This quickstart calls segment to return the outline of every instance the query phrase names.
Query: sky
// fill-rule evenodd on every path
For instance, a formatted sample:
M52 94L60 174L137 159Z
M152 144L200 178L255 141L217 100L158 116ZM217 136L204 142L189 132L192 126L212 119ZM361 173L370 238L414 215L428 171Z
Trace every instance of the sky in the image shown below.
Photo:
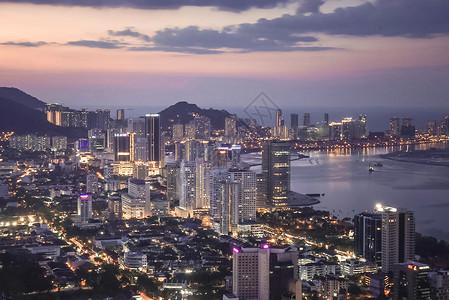
M195 103L203 107L244 107L263 91L280 107L422 107L449 108L449 0L256 0L28 0L0 1L0 86L16 87L46 102L59 102L71 107L95 106L102 107L165 107L182 100Z

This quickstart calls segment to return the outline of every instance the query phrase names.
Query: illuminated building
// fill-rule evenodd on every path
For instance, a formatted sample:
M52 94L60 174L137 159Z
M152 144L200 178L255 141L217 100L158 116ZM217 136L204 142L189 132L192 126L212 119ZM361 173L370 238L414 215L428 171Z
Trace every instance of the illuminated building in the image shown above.
M92 199L91 195L87 194L83 194L78 197L78 201L77 206L78 215L80 218L80 223L88 223L88 220L92 218Z
M179 191L180 185L181 187L180 176L180 168L179 163L167 163L166 165L167 181L167 197L168 201L173 202L180 199Z
M185 134L184 132L184 137L187 139L195 139L195 135L196 131L195 127L195 123L192 121L184 126Z
M106 143L106 137L104 131L99 129L90 129L88 132L89 146L91 151L102 151L105 149Z
M284 120L282 116L282 110L280 109L276 109L276 126L274 127L281 127L285 125L284 122Z
M293 139L297 139L298 137L299 122L299 118L298 114L291 114L291 120L290 125Z
M233 294L240 299L251 300L269 300L270 290L270 280L269 276L270 272L270 250L267 246L262 248L233 248L233 269L232 273L233 279Z
M275 207L284 206L288 204L290 189L290 144L286 142L272 141L268 141L263 144L262 153L262 173L264 176L265 183L267 187L267 199L266 199L268 206Z
M225 131L224 133L225 137L234 138L237 136L237 117L234 113L230 116L225 118Z
M380 204L376 204L376 211L382 215L382 256L381 260L382 272L387 273L389 272L394 264L405 262L409 260L413 260L415 255L415 221L413 213L402 208L398 208L383 206Z
M88 174L86 177L86 193L91 194L99 193L98 192L98 176L94 174Z
M121 198L118 196L111 196L107 198L108 208L109 214L111 219L121 219L122 217L122 207Z
M434 272L430 272L428 275L430 280L431 294L432 299L438 300L442 300L449 299L449 270L441 270Z
M150 182L144 180L133 178L128 179L128 194L122 194L122 214L124 219L136 218L140 219L145 218L151 215L150 196Z
M117 109L117 110L116 114L117 112L116 119L119 120L124 120L125 118L125 110L123 109Z
M195 176L196 181L196 185L195 190L196 194L195 209L209 208L209 201L210 191L209 193L210 185L209 181L210 179L210 162L205 162L203 158L199 158L195 160L196 169Z
M255 172L248 170L231 169L228 173L228 177L230 181L238 183L239 187L237 201L236 203L232 203L231 208L231 223L233 228L237 228L237 225L248 221L256 221L256 176Z
M180 176L181 180L180 193L180 201L179 206L186 210L191 210L195 209L196 201L196 166L195 162L190 162L183 160L180 165Z
M194 119L195 133L195 139L208 139L210 138L211 130L211 123L210 118L209 118L205 116L200 116L196 115Z
M139 270L148 268L147 267L147 254L142 253L138 252L125 252L124 255L122 262L122 266L129 269L139 269Z
M19 150L36 151L45 151L51 148L51 141L50 137L44 136L38 136L30 134L21 136L15 135L11 136L9 140L9 144L11 148Z
M396 138L400 137L401 134L401 130L400 119L396 117L394 117L390 119L390 134L392 137L396 137Z
M160 118L159 114L146 114L145 117L145 135L148 141L148 161L152 161L161 162L163 155L165 155L165 145L162 145L161 141L160 122Z
M393 299L415 299L430 300L431 298L430 284L428 276L430 270L429 266L421 263L410 261L407 262L395 264L392 268L394 285L393 283Z
M371 213L365 212L360 214L359 214L354 217L354 249L355 255L360 256L364 258L370 262L381 263L382 239L382 215L378 213Z
M130 133L117 133L119 134L115 134L114 151L115 155L115 161L122 162L130 162L134 161L134 135Z
M329 125L329 115L330 114L326 113L324 115L324 123L325 125Z
M66 150L67 148L67 137L65 136L54 136L52 137L51 138L51 149L54 151L62 150Z
M434 120L430 121L427 121L427 126L426 131L429 135L434 136L432 135L436 135L437 131L437 122Z
M173 125L172 134L172 139L175 141L182 141L184 138L184 125L182 124L175 124Z
M409 138L413 138L415 135L415 129L414 122L412 118L407 117L402 120L402 124L400 132L401 137Z

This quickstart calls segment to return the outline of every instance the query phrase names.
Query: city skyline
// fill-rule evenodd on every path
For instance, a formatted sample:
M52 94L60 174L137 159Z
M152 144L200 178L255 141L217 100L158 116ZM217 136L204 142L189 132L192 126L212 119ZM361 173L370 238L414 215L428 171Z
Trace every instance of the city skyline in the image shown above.
M60 1L35 2L31 1L2 1L0 5L2 14L0 24L7 29L0 34L0 52L4 59L1 63L0 81L6 86L14 86L25 90L49 102L59 102L69 106L86 105L94 101L102 105L118 105L122 103L153 106L185 100L201 105L218 106L225 100L231 103L248 103L261 91L265 91L282 106L367 106L445 106L449 90L445 83L449 73L449 60L447 56L449 1L371 1L265 1L254 4L246 2L236 4L220 1L209 3L194 0L189 7L177 2L164 3L154 2L116 1L110 6L101 2L80 2Z

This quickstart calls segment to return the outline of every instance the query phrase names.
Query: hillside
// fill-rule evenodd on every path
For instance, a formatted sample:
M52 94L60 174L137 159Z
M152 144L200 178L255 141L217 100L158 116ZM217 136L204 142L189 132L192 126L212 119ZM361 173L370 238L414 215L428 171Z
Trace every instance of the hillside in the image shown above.
M208 109L203 109L194 104L189 103L184 101L181 101L165 109L159 113L161 117L162 124L163 130L167 130L167 128L173 124L181 123L182 124L186 124L195 118L192 115L197 114L209 117L211 120L211 126L215 129L224 129L225 123L225 118L231 115L230 113L224 110Z
M0 97L0 131L12 131L19 135L31 133L32 134L55 136L56 135L62 135L74 138L87 136L86 130L81 128L66 128L57 126L48 122L44 113L16 102L10 99Z
M8 87L0 87L0 98L8 99L12 100L29 108L36 109L43 111L44 108L46 103L20 90L16 88Z

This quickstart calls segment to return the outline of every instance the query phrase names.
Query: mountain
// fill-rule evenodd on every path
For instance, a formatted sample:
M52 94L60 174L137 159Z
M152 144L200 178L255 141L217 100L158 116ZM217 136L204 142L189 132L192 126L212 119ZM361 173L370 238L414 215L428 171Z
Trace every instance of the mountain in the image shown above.
M87 137L87 131L82 128L68 128L57 126L47 121L46 116L44 113L38 110L31 108L13 100L2 97L0 97L0 131L11 131L18 135L27 134L47 135L52 136L58 135L67 136L70 138Z
M207 109L203 109L194 104L189 103L184 101L181 101L165 109L159 113L161 117L161 125L163 130L167 130L171 125L179 123L184 124L188 123L195 118L193 115L198 114L204 116L209 117L211 121L211 126L215 129L224 129L225 123L225 118L230 116L231 114L225 110Z
M8 87L0 87L0 98L3 98L12 100L29 108L35 109L43 111L46 103L20 90L16 88Z

